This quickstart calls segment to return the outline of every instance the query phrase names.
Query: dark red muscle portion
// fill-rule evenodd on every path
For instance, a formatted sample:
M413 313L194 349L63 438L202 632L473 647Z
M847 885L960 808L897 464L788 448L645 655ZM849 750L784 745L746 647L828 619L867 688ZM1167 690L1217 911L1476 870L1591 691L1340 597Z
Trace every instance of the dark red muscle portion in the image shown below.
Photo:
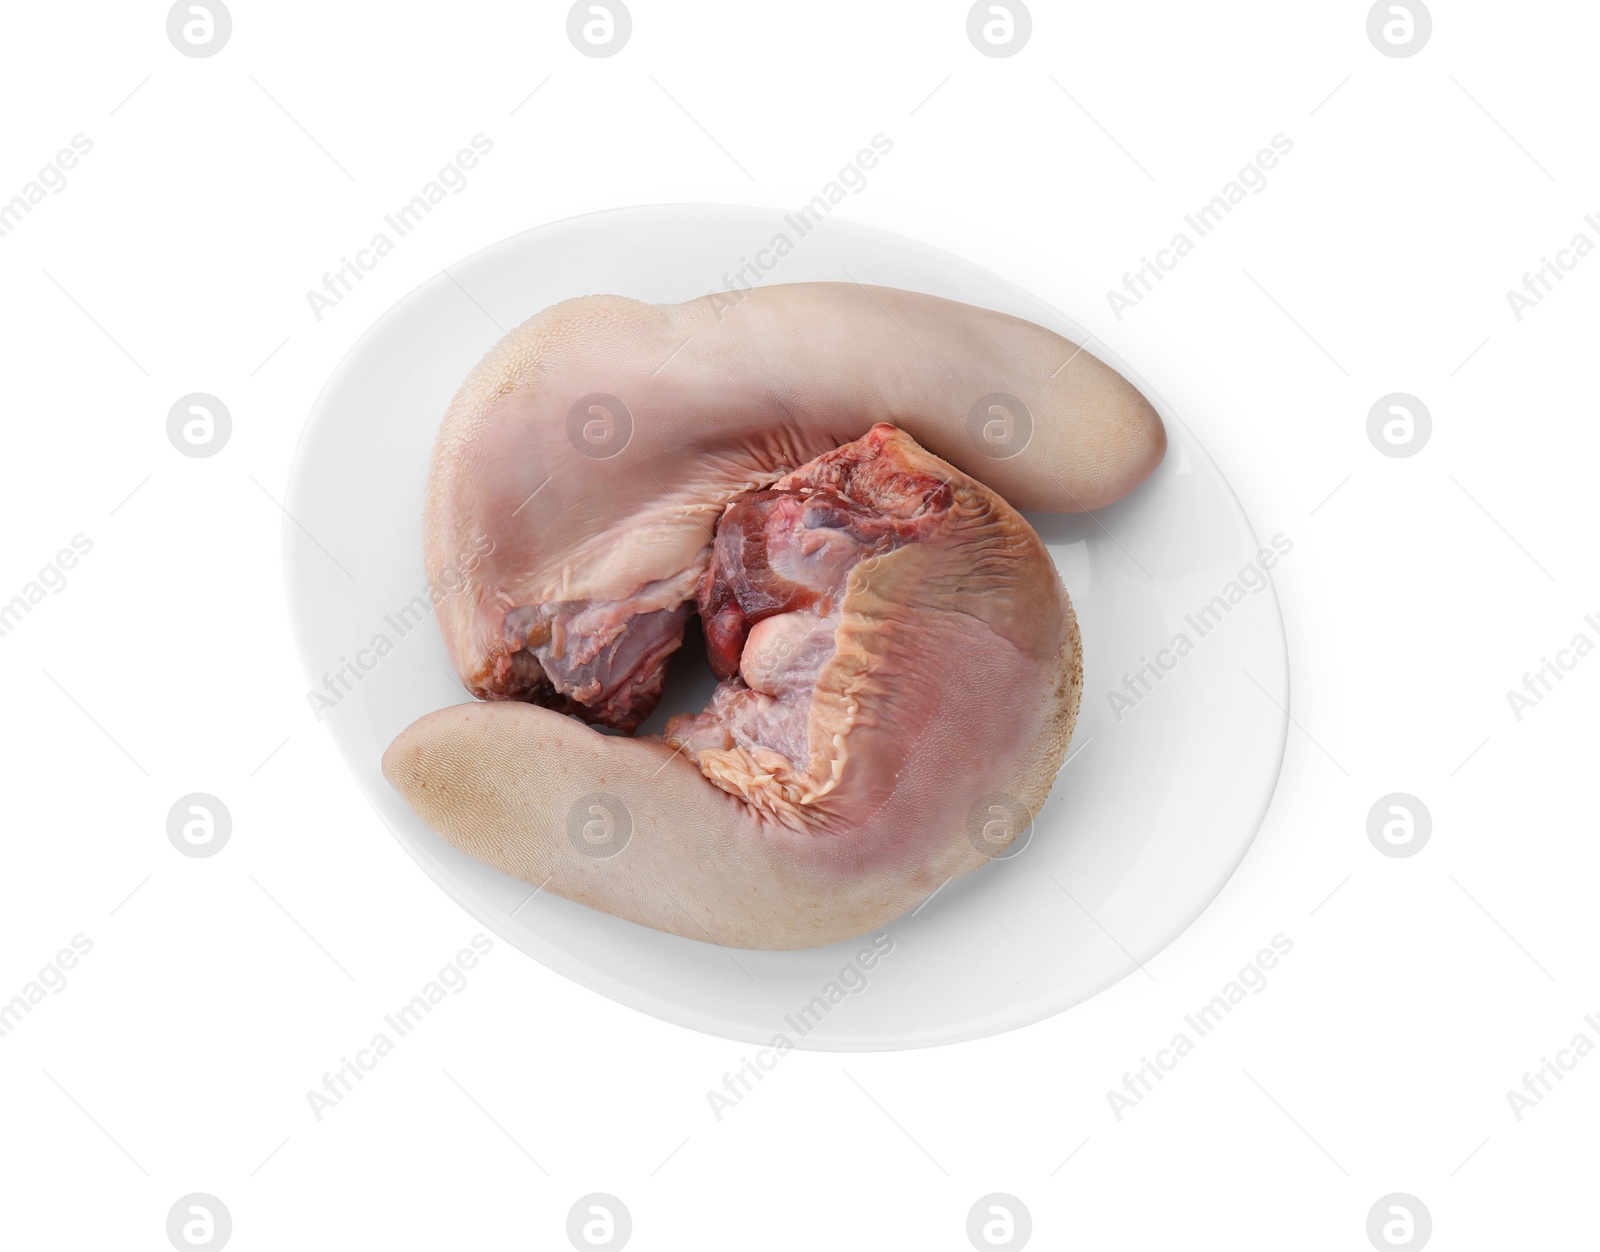
M861 560L916 540L928 527L929 519L950 507L951 490L938 479L899 468L891 458L880 456L882 436L875 430L856 444L826 456L786 482L784 488L753 493L728 507L717 527L712 560L700 583L697 596L711 668L720 680L735 675L750 627L766 618L808 607L828 616L850 570Z

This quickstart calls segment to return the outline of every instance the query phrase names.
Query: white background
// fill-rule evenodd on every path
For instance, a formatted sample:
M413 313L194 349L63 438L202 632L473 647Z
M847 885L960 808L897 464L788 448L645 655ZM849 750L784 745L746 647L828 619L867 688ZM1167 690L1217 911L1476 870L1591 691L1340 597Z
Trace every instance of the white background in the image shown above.
M10 806L0 913L0 1000L17 993L79 932L94 949L0 1044L0 1246L162 1248L174 1200L207 1191L233 1213L232 1247L564 1247L568 1207L593 1190L624 1199L638 1249L966 1248L966 1212L980 1195L1006 1191L1032 1210L1035 1247L1363 1248L1373 1201L1400 1190L1426 1202L1437 1248L1592 1246L1600 1060L1589 1056L1519 1122L1505 1096L1597 1016L1594 657L1518 721L1505 696L1600 613L1593 557L1594 349L1600 259L1587 259L1519 322L1504 295L1600 212L1591 67L1600 15L1592 6L1434 3L1431 42L1407 60L1373 50L1362 3L1035 4L1032 41L1006 60L975 52L960 3L634 4L632 41L610 60L582 57L565 38L565 4L341 5L236 2L230 43L209 60L176 53L159 4L9 5L0 42L0 202L82 132L94 149L0 244L6 427L0 468L1 602L81 532L94 550L0 642ZM543 222L616 205L687 200L798 207L879 131L896 146L838 214L908 232L1080 297L1067 309L1158 387L1208 387L1231 421L1199 431L1265 536L1284 531L1297 546L1275 574L1290 637L1294 723L1279 791L1253 851L1214 906L1148 970L1054 1020L982 1042L906 1054L792 1055L719 1122L705 1098L749 1049L651 1020L569 983L498 942L470 981L320 1122L305 1097L481 929L423 876L369 811L310 712L282 601L279 505L298 430L321 383L368 323L418 282L486 244ZM470 180L319 322L305 296L478 132L495 144ZM1104 296L1281 131L1295 148L1248 201L1119 323ZM1295 948L1248 1002L1120 1121L1106 1096L1279 931ZM180 457L164 433L172 401L196 390L221 396L234 416L231 442L210 460ZM210 859L181 857L166 839L167 809L191 791L214 792L233 812L232 840ZM1391 460L1367 442L1367 409L1396 390L1422 398L1435 425L1420 455ZM1367 810L1393 790L1421 797L1435 826L1421 854L1391 860L1367 841Z

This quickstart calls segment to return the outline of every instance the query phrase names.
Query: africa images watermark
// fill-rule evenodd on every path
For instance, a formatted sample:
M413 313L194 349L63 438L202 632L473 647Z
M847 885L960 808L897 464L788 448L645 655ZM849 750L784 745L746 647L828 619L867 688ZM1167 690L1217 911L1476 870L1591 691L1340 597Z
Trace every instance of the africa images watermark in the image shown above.
M399 643L433 615L439 605L449 597L466 589L468 577L494 549L494 542L485 534L474 536L472 550L443 568L438 578L404 604L384 616L383 625L364 646L356 649L354 657L341 656L337 667L330 673L324 673L321 689L307 691L306 697L317 721L338 707Z
M1530 274L1524 272L1521 290L1507 289L1506 299L1514 319L1520 323L1526 313L1538 307L1566 276L1577 268L1579 262L1595 250L1595 240L1587 230L1581 230L1572 237L1567 246L1556 250L1554 259L1544 255L1540 258L1541 266ZM1585 226L1600 236L1600 219L1594 214L1587 214L1584 219Z
M720 1122L726 1113L737 1107L763 1078L776 1067L778 1061L796 1048L796 1039L802 1039L815 1031L839 1004L867 989L870 980L868 976L895 947L893 938L885 932L870 936L870 946L864 947L813 997L784 1018L784 1024L793 1035L781 1030L775 1034L770 1045L757 1051L754 1058L740 1057L741 1067L723 1075L722 1090L711 1089L705 1093L708 1105L716 1121Z
M1509 1089L1506 1093L1506 1099L1514 1119L1520 1123L1526 1114L1535 1108L1577 1067L1578 1063L1596 1050L1595 1036L1600 1035L1600 1016L1590 1014L1585 1016L1584 1023L1590 1030L1579 1030L1564 1048L1557 1049L1554 1060L1547 1056L1541 1057L1541 1066L1530 1074L1524 1073L1521 1090Z
M93 541L81 532L72 536L68 546L62 548L8 601L0 602L0 637L8 636L34 608L46 599L47 594L58 594L68 586L68 572L74 569L81 558L93 550Z
M393 251L397 240L406 237L430 214L451 195L462 193L470 183L466 172L475 168L481 159L493 151L494 142L481 133L472 136L469 147L461 148L405 205L383 218L385 229L375 232L366 247L357 250L354 259L342 255L340 268L323 276L322 290L307 290L306 299L315 320L319 322L354 290L355 285L376 268L380 260Z
M47 996L61 993L68 985L67 972L75 968L81 958L93 951L94 943L84 933L78 933L71 938L69 945L59 950L51 960L8 1001L0 1004L0 1039L15 1031L25 1017L46 1000Z
M6 201L0 202L0 239L16 230L26 216L50 194L58 194L68 186L68 172L74 169L81 159L93 151L94 142L88 137L80 132L72 137L70 145L59 150L18 193Z
M784 258L794 251L799 241L814 230L851 194L858 194L868 187L868 173L895 148L893 140L880 131L818 193L793 213L784 217L786 229L778 231L764 248L757 250L755 258L741 257L739 268L722 276L726 290L710 296L710 306L719 322L725 309L737 308L746 293L762 283Z
M393 1051L398 1040L407 1036L450 995L459 995L469 984L468 974L493 947L493 941L481 932L471 938L470 946L462 949L404 1005L383 1018L385 1028L374 1033L367 1046L356 1050L354 1058L341 1055L339 1068L323 1075L322 1089L308 1089L304 1095L315 1120L320 1122L326 1113L337 1107L367 1075L377 1068L379 1062Z
M1120 322L1126 313L1135 309L1178 264L1195 249L1198 240L1212 233L1234 209L1252 195L1259 195L1269 184L1268 172L1294 149L1293 140L1281 132L1272 137L1269 147L1264 147L1204 205L1183 219L1186 228L1175 233L1165 248L1158 249L1154 258L1140 257L1140 266L1131 273L1124 273L1122 290L1108 289L1106 296L1115 320Z
M1213 1032L1219 1024L1252 994L1260 994L1268 985L1267 972L1275 968L1280 959L1293 951L1293 941L1280 932L1272 937L1269 947L1262 948L1215 996L1197 1011L1184 1017L1184 1028L1175 1033L1166 1047L1157 1050L1155 1058L1141 1057L1141 1066L1131 1073L1124 1073L1121 1089L1107 1089L1106 1098L1115 1120L1119 1122L1154 1090L1154 1085L1178 1067L1178 1063L1193 1051L1198 1040Z
M1270 585L1269 573L1281 558L1293 550L1293 541L1280 532L1271 538L1270 547L1259 550L1256 557L1227 582L1219 593L1184 618L1188 630L1180 630L1166 646L1158 650L1154 658L1140 657L1141 665L1130 674L1123 674L1123 688L1107 690L1106 696L1115 720L1120 723L1126 714L1137 707L1197 647L1198 643L1218 627L1237 606L1253 595L1258 595Z
M1508 689L1505 694L1510 710L1519 723L1529 711L1538 707L1564 678L1576 668L1579 662L1595 650L1595 641L1587 631L1579 630L1565 647L1557 650L1553 662L1548 656L1541 656L1541 667L1531 673L1524 673L1521 690ZM1600 617L1590 613L1584 619L1584 624L1600 635Z

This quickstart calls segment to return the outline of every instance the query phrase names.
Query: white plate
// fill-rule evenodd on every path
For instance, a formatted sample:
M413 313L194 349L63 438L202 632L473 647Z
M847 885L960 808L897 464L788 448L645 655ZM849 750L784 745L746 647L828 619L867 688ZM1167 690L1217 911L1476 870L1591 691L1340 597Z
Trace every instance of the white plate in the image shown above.
M1167 461L1133 497L1090 518L1033 516L1065 578L1081 623L1087 678L1071 756L1021 851L952 883L886 929L891 951L861 962L864 941L793 953L730 951L637 926L529 887L475 862L430 832L383 780L379 756L397 733L422 713L464 701L434 622L408 623L401 611L425 590L419 525L431 442L454 390L504 328L565 297L604 292L673 303L725 287L724 277L783 232L797 244L764 281L856 280L931 293L1020 315L1082 343L1086 333L1042 300L949 253L876 229L829 219L802 238L781 212L746 208L679 206L627 209L577 218L522 234L483 251L408 294L350 351L317 401L298 448L289 489L284 558L293 618L313 689L344 666L351 690L323 715L359 782L400 843L443 888L486 927L557 971L615 999L667 1020L759 1045L781 1034L797 1046L841 1051L947 1044L1015 1028L1068 1008L1119 980L1178 936L1218 892L1256 834L1277 779L1287 729L1287 651L1274 590L1241 586L1261 546L1224 477L1177 416L1154 395L1172 439ZM1175 662L1147 694L1118 708L1109 697L1145 659ZM1183 634L1193 649L1157 654ZM819 995L827 1013L798 1016ZM1205 623L1189 620L1221 594ZM666 701L691 700L676 682ZM829 1006L830 983L845 994Z

